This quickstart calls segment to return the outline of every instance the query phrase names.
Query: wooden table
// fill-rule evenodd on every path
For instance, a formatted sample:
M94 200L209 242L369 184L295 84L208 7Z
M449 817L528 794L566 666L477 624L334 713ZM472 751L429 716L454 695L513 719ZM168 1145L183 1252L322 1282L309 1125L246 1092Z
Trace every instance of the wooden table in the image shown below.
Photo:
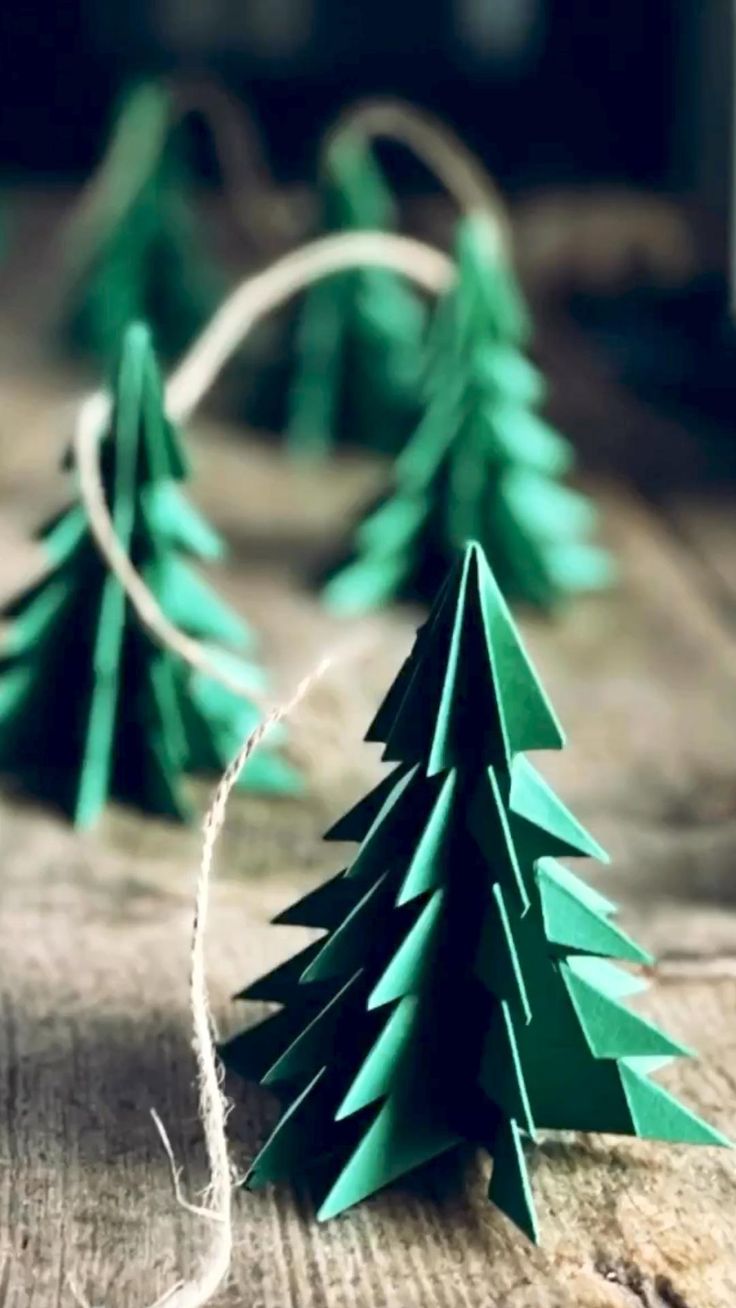
M43 808L6 793L0 804L2 895L0 1058L0 1308L45 1308L74 1302L70 1280L94 1306L140 1308L192 1268L201 1249L202 1225L178 1207L149 1109L161 1114L190 1195L206 1183L187 1011L187 966L198 833L113 809L93 835L77 835ZM664 1072L666 1084L726 1132L736 1135L736 528L733 494L680 490L648 503L631 484L610 477L596 485L606 535L621 564L621 587L606 597L581 602L554 624L524 617L523 629L570 737L569 749L544 764L564 800L612 852L613 867L584 873L623 904L623 920L660 958L642 1007L701 1055ZM736 1302L736 1154L599 1137L549 1134L542 1137L531 1167L544 1244L536 1250L484 1199L486 1164L473 1158L444 1161L325 1227L316 1224L307 1198L283 1191L236 1195L235 1259L229 1284L216 1303L263 1308L729 1308ZM214 1009L224 1032L260 1013L239 1011L228 997L249 979L300 947L306 933L267 925L272 915L340 865L340 849L320 844L320 833L378 774L377 750L361 743L362 730L409 645L416 614L396 609L356 625L366 642L360 662L338 667L294 720L290 741L311 782L305 801L236 798L217 860L208 951ZM199 469L191 493L221 526L233 549L216 582L262 634L262 659L273 671L274 694L285 693L343 629L323 614L305 582L307 564L334 540L381 470L347 459L328 472L287 466L276 445L258 444L234 427L202 422L191 435ZM28 528L66 495L57 463L72 378L48 366L41 372L15 341L0 363L0 581L10 588L34 562ZM571 335L557 343L558 403L574 431L598 425L603 442L619 423L660 451L688 446L687 428L660 418L622 392ZM233 1083L232 1150L238 1167L245 1169L274 1114L267 1093Z

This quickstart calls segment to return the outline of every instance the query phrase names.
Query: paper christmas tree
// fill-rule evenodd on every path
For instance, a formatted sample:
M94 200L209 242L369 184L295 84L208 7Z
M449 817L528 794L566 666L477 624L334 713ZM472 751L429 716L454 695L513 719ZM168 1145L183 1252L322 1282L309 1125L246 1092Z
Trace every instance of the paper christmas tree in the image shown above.
M344 613L359 612L398 597L428 598L454 555L469 538L482 541L502 589L507 596L549 609L575 592L607 586L614 573L609 555L588 540L597 516L589 500L560 481L575 462L571 447L536 411L544 396L543 378L522 352L530 329L523 300L487 220L477 215L460 223L457 244L458 280L440 304L430 342L423 416L396 464L391 490L357 527L352 560L333 574L324 594L331 609Z
M289 400L286 438L293 452L321 455L341 440L391 452L401 447L418 412L420 371L426 319L425 308L410 286L389 269L367 268L326 278L308 292L297 328L295 370ZM394 201L368 144L358 139L336 141L326 156L323 179L324 227L330 232L395 228Z
M494 1159L488 1197L534 1240L537 1226L524 1149L538 1128L609 1132L707 1144L728 1142L650 1078L650 1073L684 1049L622 1001L644 987L639 977L616 965L649 962L648 955L616 925L613 905L556 860L563 856L607 857L526 758L526 751L562 748L564 737L479 545L471 544L443 587L415 646L367 733L396 769L329 832L327 838L362 842L349 867L276 918L277 922L324 928L326 934L244 991L241 997L278 1002L283 1009L225 1045L224 1058L233 1069L277 1088L286 1110L251 1167L248 1185L310 1178L320 1197L319 1218L331 1217L462 1141L481 1145Z
M119 149L105 184L110 194L110 214L103 216L104 232L91 234L93 249L79 253L78 246L86 233L76 233L73 251L76 262L65 315L66 332L74 346L108 362L116 354L126 326L135 319L144 319L152 325L162 352L168 357L180 353L199 332L216 306L221 290L220 280L207 257L194 206L192 181L182 128L170 132L171 104L167 87L152 82L135 88L125 99L119 113L117 132L125 147ZM137 155L145 151L143 170Z
M0 651L0 769L19 775L35 793L59 803L82 828L95 823L109 796L173 818L188 815L181 784L183 772L222 770L260 715L253 704L203 675L192 676L179 659L153 643L130 608L121 585L105 565L90 534L83 505L77 504L43 527L41 534L50 566L42 579L8 606L1 615L11 623ZM262 680L258 668L240 661L230 650L248 645L249 630L184 561L186 555L211 560L221 553L220 539L183 496L178 485L187 475L187 464L177 433L165 417L160 380L146 327L134 324L126 333L115 378L111 419L101 446L102 477L117 537L169 619L190 635L213 644L213 653L250 688ZM297 777L286 763L267 749L256 753L244 772L244 785L275 791L297 789Z

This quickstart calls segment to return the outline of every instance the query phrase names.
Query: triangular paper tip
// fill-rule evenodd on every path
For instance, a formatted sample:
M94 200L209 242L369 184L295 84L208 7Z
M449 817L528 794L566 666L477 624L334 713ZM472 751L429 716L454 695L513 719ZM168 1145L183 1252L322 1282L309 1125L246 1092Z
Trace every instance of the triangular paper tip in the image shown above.
M458 223L457 230L456 244L459 251L465 249L473 252L474 258L493 261L502 253L499 225L490 221L486 214L479 212L471 212Z
M499 589L488 563L484 549L476 539L468 539L465 545L462 558L462 569L468 568L474 561L478 570L478 575L485 581L487 575L489 575L495 589Z
M494 1159L487 1197L534 1243L538 1245L540 1238L534 1203L523 1149L522 1134L516 1122L506 1118L499 1127L493 1151Z
M138 350L142 351L152 348L152 335L149 327L143 320L134 320L126 329L123 339L123 350Z
M318 1210L316 1216L318 1222L325 1222L339 1215L343 1212L350 1206L349 1202L344 1204L338 1201L331 1201L331 1197L329 1194Z
M242 1188L247 1191L252 1191L260 1187L264 1182L259 1179L257 1167L253 1166L247 1172L242 1182Z
M656 1084L624 1063L620 1068L620 1072L634 1127L639 1136L677 1143L733 1148L733 1143L722 1133L678 1101L667 1089Z

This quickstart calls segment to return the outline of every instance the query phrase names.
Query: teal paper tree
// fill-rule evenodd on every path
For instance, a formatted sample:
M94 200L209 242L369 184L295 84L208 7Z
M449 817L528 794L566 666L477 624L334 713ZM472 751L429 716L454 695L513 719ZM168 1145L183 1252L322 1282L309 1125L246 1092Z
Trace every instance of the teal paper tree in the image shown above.
M328 1219L462 1141L482 1146L494 1159L488 1197L534 1240L539 1235L524 1151L538 1129L596 1131L706 1144L728 1143L649 1076L683 1048L621 1001L644 987L639 977L615 965L649 962L648 955L615 924L614 906L556 860L573 856L607 857L526 758L526 751L562 748L564 737L479 545L471 544L453 569L366 738L385 743L384 758L397 765L390 776L330 830L327 838L362 842L347 869L280 915L278 922L323 928L326 934L244 991L242 997L281 1003L281 1010L225 1045L224 1056L232 1069L277 1088L287 1106L253 1164L246 1184L310 1179L320 1198L319 1218Z
M418 413L420 372L426 320L426 308L411 288L390 270L367 268L326 278L308 292L296 331L296 355L287 422L287 442L294 453L322 455L340 441L395 453L406 438ZM323 173L324 228L329 232L394 229L394 202L369 145L358 138L335 141L325 159Z
M549 609L578 592L608 586L614 572L609 555L589 540L597 518L590 500L561 482L575 462L571 446L536 412L544 396L544 380L522 352L529 335L529 322L521 295L487 220L477 215L459 224L457 246L458 280L439 306L430 342L425 381L426 411L397 462L390 492L367 513L355 532L353 555L345 566L335 570L324 593L328 606L339 613L356 613L398 598L428 599L463 542L476 537L483 545L506 597Z
M110 195L102 217L104 232L76 230L70 256L74 255L74 268L64 313L66 333L72 345L106 362L114 358L127 325L136 318L150 322L162 351L168 358L181 352L202 328L216 306L221 290L220 279L207 256L193 200L193 183L181 128L170 132L171 104L168 89L152 82L135 88L123 100L116 127L117 152L104 182ZM88 240L93 249L80 249Z
M74 505L41 531L49 564L46 574L2 612L10 626L0 650L0 768L20 777L30 790L61 805L81 828L93 825L110 797L177 819L189 814L180 779L188 771L221 771L260 716L254 705L203 675L191 676L180 660L157 646L143 630L115 576L108 572L91 537L83 505ZM134 324L126 333L115 378L110 426L101 446L103 480L117 536L169 619L192 636L211 643L213 652L250 688L263 682L259 670L228 651L248 645L249 633L241 621L191 569L184 556L212 559L221 554L220 540L180 492L178 484L187 476L187 464L177 433L165 417L160 380L146 327ZM287 764L268 749L256 753L244 772L243 785L273 791L297 789L297 777Z

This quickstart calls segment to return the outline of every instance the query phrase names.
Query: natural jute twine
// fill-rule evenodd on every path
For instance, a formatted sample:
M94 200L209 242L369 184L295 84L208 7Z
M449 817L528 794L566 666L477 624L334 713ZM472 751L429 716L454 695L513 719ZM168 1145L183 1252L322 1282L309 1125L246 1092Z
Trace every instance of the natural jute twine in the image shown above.
M222 367L262 316L317 279L350 268L375 265L401 272L430 293L438 294L452 279L452 263L444 254L421 242L404 237L380 233L353 233L321 239L281 258L263 272L247 279L226 299L169 379L166 388L166 411L175 422L187 419L215 380ZM74 449L79 478L80 493L94 540L108 567L117 576L140 622L157 642L183 659L189 666L215 680L234 693L255 698L252 690L237 676L220 666L201 642L194 640L171 623L131 562L116 536L100 475L99 446L110 412L110 399L105 392L96 392L81 404L74 429Z
M226 1128L228 1105L222 1090L222 1069L217 1057L215 1033L206 980L205 959L206 923L215 846L225 820L228 798L249 758L276 724L289 716L332 663L346 658L345 650L328 655L299 685L291 699L270 711L245 741L219 783L204 821L201 860L197 879L190 960L189 994L200 1108L210 1178L204 1202L195 1206L181 1196L179 1176L164 1126L154 1112L154 1118L172 1167L176 1198L186 1209L210 1223L211 1241L199 1269L188 1279L177 1282L152 1308L204 1308L228 1275L232 1250L232 1194L234 1182L229 1156ZM429 293L438 294L450 283L454 267L448 257L416 240L380 233L358 233L325 238L292 253L238 287L224 303L167 382L166 411L174 421L186 420L213 382L224 364L263 315L318 278L355 267L375 265L403 273ZM117 539L100 477L99 444L110 415L110 398L99 391L82 402L75 425L74 444L81 496L94 540L111 571L116 575L140 621L153 638L195 669L215 679L240 696L253 693L213 661L206 647L169 622ZM70 1277L69 1285L79 1303L89 1307Z

